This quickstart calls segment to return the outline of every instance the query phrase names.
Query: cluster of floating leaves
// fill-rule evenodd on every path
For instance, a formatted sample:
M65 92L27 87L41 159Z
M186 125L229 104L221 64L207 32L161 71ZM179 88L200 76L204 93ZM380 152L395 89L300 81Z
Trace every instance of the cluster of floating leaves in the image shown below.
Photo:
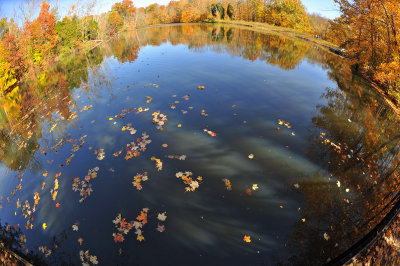
M85 142L85 137L86 139L87 135L85 135L83 136L76 141L79 143L74 143L73 145L72 152L76 152L82 147Z
M122 216L120 213L113 221L114 225L117 230L117 232L113 232L112 237L113 235L114 242L120 242L122 243L125 239L124 235L127 235L134 227L135 229L135 233L137 236L137 240L141 242L145 239L143 235L143 233L142 229L145 224L147 224L148 213L149 209L147 208L143 208L139 215L137 216L135 221L127 222L125 218L122 218Z
M152 83L147 83L149 84L145 84L142 88L149 87L147 86L152 86L156 88L160 87L159 86L158 84Z
M84 251L82 250L79 251L80 261L82 262L82 266L90 266L90 263L97 266L98 262L97 256L90 255L89 250Z
M59 185L58 178L59 177L61 176L61 172L57 174L56 174L54 182L54 188L50 191L52 196L53 201L55 201L56 198L58 194Z
M186 160L187 156L185 155L168 155L167 158L171 159Z
M152 158L151 156L151 160L154 161L155 161L156 167L157 170L160 171L162 170L163 166L163 164L161 160L153 156Z
M25 219L27 219L25 226L26 229L31 229L33 228L33 224L32 222L34 219L33 213L36 212L36 206L38 205L40 198L39 194L40 193L36 192L34 194L33 200L34 199L33 207L31 207L31 205L28 200L25 200L24 204L22 205L19 198L17 200L17 209L21 208L22 209L22 213ZM15 215L17 215L17 212L15 212Z
M166 212L162 212L164 213L158 213L157 218L159 221L164 222L166 221L167 215L166 217ZM165 225L163 224L158 223L156 230L159 232L164 232L165 230Z
M152 113L153 119L153 124L156 124L156 128L160 130L164 130L164 126L166 121L168 120L166 115L163 114L159 111Z
M82 180L78 177L74 178L73 181L72 188L74 192L78 192L79 190L81 197L79 201L80 203L84 201L86 198L90 196L93 191L92 187L91 180L96 178L97 176L97 171L99 171L99 167L95 167L95 168L89 170L87 175Z
M189 185L185 187L185 191L195 191L199 186L199 182L200 182L204 179L200 176L199 176L195 179L193 179L193 173L189 171L184 171L186 172L180 172L176 173L176 177L181 179L184 183L184 184Z
M125 118L126 114L128 114L134 111L135 109L136 108L127 109L123 108L121 113L116 115L116 117L119 117L121 119Z
M133 186L137 188L137 190L141 190L142 188L142 183L141 185L142 180L143 182L148 180L148 173L146 172L142 173L139 173L137 174L133 177L134 181L132 182Z
M116 243L118 242L122 242L125 240L124 235L127 235L129 232L133 227L133 221L129 222L127 222L125 218L122 218L122 214L118 214L118 215L113 222L117 231L112 234L113 238Z
M103 160L105 157L105 153L104 149L98 149L93 152L97 155L96 159L99 160Z
M200 114L203 116L208 117L208 114L206 114L204 109L202 109Z
M145 112L149 111L149 108L138 107L136 113L137 114L142 113L140 112Z
M133 124L129 123L127 125L122 127L121 130L121 131L125 131L127 130L129 131L131 135L133 135L138 131L130 126Z
M289 122L279 119L278 120L278 125L281 125L282 127L282 125L289 129L292 127ZM277 129L279 132L280 128L279 126L275 128ZM295 136L295 133L293 132L290 133L292 134L290 135Z
M135 233L137 236L137 240L141 242L142 241L145 239L143 235L142 227L148 222L147 218L149 209L147 208L143 208L139 215L138 215L136 219L133 223L133 227L134 226L136 230Z
M133 141L130 143L126 145L126 151L125 160L128 160L132 158L133 157L137 157L141 154L139 153L142 152L146 151L146 146L151 143L151 140L148 139L149 137L150 136L145 133L147 132L143 132L141 138L137 138L136 143Z
M211 136L214 137L216 136L216 133L212 131L205 129L202 130Z
M48 257L52 254L52 250L50 249L46 246L40 246L39 245L38 250L46 256L44 257Z

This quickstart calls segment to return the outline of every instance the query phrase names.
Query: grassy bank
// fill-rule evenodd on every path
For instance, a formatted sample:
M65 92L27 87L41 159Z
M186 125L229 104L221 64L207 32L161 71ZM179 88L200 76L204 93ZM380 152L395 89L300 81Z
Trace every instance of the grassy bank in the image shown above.
M296 30L289 28L276 26L258 22L253 22L233 20L214 20L212 21L208 20L207 23L214 23L234 25L238 27L245 28L250 28L254 31L262 32L267 33L272 33L281 35L285 37L289 37L296 38L308 41L313 43L321 47L329 49L330 48L338 49L337 45L321 39L320 38L316 38L312 35L307 33L300 32Z

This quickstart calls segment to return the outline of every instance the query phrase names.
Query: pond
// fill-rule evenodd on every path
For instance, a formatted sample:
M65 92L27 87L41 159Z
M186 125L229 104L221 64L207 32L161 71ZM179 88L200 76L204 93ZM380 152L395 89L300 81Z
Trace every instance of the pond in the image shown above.
M382 220L394 204L395 193L399 190L399 146L398 123L396 115L365 81L353 73L344 59L310 43L273 34L267 34L226 25L198 25L194 24L147 28L125 33L96 47L88 53L66 55L45 76L45 85L24 87L20 105L14 113L4 107L1 113L0 185L2 234L14 232L14 248L36 255L38 262L52 264L79 264L86 262L104 265L260 265L280 264L313 265L325 263L335 258L360 239Z

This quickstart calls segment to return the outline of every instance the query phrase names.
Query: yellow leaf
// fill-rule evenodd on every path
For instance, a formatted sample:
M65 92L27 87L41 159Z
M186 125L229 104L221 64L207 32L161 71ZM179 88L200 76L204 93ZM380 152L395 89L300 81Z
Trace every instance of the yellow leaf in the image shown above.
M51 127L50 132L51 133L57 125L57 123L56 123Z
M45 224L44 222L42 226L45 231L47 227L47 226L46 222Z
M250 243L251 241L251 240L250 236L244 235L243 239L245 242Z
M49 174L46 172L42 174L44 175L43 176L45 177Z
M180 124L178 124L177 127L179 128L183 125Z
M110 117L109 120L113 120L115 118Z
M137 238L137 240L141 242L142 241L145 239L143 235L138 235Z
M55 191L52 195L52 199L55 200L57 196L58 192L59 191Z

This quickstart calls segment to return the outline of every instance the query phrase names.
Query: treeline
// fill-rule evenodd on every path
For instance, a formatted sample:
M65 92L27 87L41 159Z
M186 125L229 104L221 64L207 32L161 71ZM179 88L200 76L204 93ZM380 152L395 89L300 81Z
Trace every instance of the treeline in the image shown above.
M220 1L216 0L182 0L178 1L171 1L167 6L153 4L145 8L139 8L137 14L137 25L141 26L158 24L195 22L206 21L213 21L218 19L229 20L237 20L259 22L268 23L273 25L292 28L304 32L310 32L312 31L306 11L300 0L224 0Z

